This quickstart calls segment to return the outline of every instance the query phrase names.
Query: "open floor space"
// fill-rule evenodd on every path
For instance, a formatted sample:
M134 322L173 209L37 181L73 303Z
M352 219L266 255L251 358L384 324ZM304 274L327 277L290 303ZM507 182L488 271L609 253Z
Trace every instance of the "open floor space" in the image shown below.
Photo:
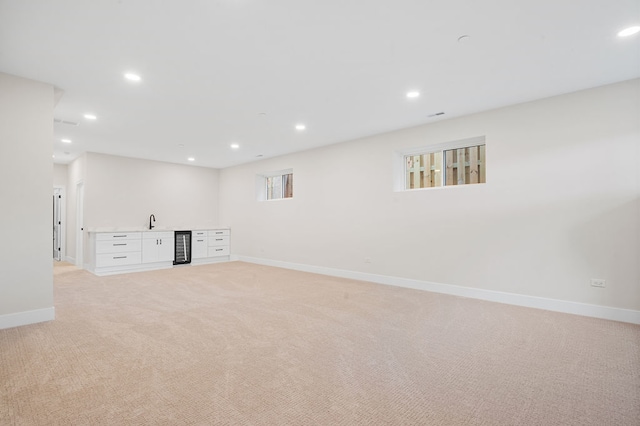
M139 424L276 425L637 425L640 418L640 372L637 367L640 354L640 326L369 283L240 262L233 262L102 277L60 262L54 268L56 321L0 330L0 425Z

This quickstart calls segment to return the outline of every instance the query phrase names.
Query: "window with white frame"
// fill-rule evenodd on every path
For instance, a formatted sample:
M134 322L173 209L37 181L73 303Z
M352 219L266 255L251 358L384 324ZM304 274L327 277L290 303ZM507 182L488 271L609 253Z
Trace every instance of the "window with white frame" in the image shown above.
M257 186L258 200L273 200L291 198L293 197L293 169L281 170L283 171L265 173L257 176Z
M403 154L404 168L404 190L447 186L486 183L486 147L484 137L465 140L431 146Z

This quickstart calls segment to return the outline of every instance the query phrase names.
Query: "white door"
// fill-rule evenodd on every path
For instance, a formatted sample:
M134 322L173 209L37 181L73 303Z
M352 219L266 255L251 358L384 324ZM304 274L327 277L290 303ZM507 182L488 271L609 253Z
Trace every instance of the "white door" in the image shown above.
M152 263L158 261L158 238L142 238L142 263Z
M171 234L165 237L159 239L158 254L158 261L174 261L174 246L175 240Z
M53 258L58 261L63 260L61 259L62 251L62 192L60 188L54 188L53 193Z
M83 213L84 186L83 182L77 183L76 202L76 266L83 268L83 256L84 236Z

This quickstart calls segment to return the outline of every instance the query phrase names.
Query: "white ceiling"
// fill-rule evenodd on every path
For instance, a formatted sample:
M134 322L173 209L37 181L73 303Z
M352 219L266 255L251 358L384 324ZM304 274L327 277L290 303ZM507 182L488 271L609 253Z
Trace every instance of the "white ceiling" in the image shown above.
M57 162L68 162L81 152L89 151L210 167L224 167L296 151L615 82L640 77L640 34L622 40L615 34L630 25L640 25L640 0L201 0L164 1L152 0L0 0L0 71L53 84L65 92L55 110L55 118L81 123L77 126L55 124L53 146ZM127 70L139 73L143 80L135 85L122 77ZM409 90L419 90L422 96L411 100L404 97ZM99 117L92 123L82 117L89 111ZM308 126L302 133L293 127L301 121ZM234 142L240 144L238 151L228 148ZM435 118L427 117L442 110L445 114ZM470 35L464 42L457 42L461 35ZM63 145L61 137L74 141Z

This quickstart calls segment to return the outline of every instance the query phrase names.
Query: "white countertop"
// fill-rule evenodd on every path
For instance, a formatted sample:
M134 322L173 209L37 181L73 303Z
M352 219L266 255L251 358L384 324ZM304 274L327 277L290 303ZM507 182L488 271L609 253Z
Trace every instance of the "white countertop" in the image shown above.
M87 231L91 233L99 233L122 232L151 232L174 231L185 231L192 230L190 231L201 230L207 230L230 229L230 227L226 226L214 226L192 227L170 227L154 226L153 230L149 230L148 227L103 227L87 228Z

